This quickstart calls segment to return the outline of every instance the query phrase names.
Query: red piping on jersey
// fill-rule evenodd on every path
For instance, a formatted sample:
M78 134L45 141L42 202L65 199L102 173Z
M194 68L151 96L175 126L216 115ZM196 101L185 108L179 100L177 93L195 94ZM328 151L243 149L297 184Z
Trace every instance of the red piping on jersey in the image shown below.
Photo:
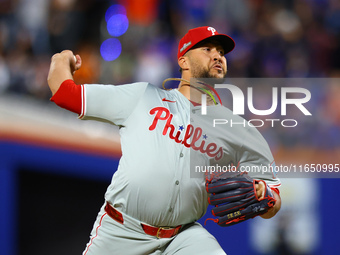
M202 105L193 101L189 100L193 105L193 106L197 107L195 106L199 106Z
M279 195L280 197L280 192L278 188L276 188L270 187L272 191L273 191Z
M83 85L81 85L81 113L79 117L80 119L84 117L86 111L85 110L85 86Z
M86 254L88 251L93 242L94 238L96 238L98 235L98 230L100 226L101 228L103 218L106 214L107 216L107 213L104 213L101 218L98 226L96 229L96 235L92 238L91 239L90 243L87 247L85 252L84 255L86 255Z
M75 84L75 83L72 79L68 79L63 82L60 86L56 93L54 94L50 100L55 103L59 106L66 109L76 113L80 116L82 109L82 93L81 88L82 86Z

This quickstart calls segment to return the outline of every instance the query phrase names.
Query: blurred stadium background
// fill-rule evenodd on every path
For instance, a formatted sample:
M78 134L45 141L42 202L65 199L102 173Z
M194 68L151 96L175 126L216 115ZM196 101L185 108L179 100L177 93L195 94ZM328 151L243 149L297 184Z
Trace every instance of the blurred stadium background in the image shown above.
M277 164L340 163L340 84L337 79L340 75L340 2L336 0L144 0L0 0L0 254L8 255L25 254L81 254L88 240L90 231L98 211L104 200L105 190L118 163L120 152L117 128L106 124L77 120L77 116L59 108L49 101L51 95L46 80L51 56L65 49L70 49L83 58L83 67L74 75L77 83L97 83L120 84L138 81L148 81L159 86L165 78L179 77L176 56L178 40L191 27L209 25L232 36L236 42L236 49L228 55L228 77L263 78L333 78L332 83L311 88L312 98L310 105L313 116L302 125L288 131L284 129L261 129L272 149ZM284 178L281 190L283 203L281 212L271 221L257 219L225 229L219 228L208 221L206 228L215 235L228 254L278 254L282 255L299 254L303 255L340 254L339 241L340 220L337 214L340 208L338 195L340 191L339 179L334 178ZM272 97L262 96L264 100Z

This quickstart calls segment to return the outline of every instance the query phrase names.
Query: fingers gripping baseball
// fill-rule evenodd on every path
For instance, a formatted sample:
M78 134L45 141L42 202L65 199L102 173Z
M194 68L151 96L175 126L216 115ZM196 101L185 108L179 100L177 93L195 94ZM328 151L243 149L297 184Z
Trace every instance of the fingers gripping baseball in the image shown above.
M214 220L221 226L230 226L266 213L271 208L274 206L276 201L270 189L264 181L252 180L247 174L243 174L236 177L225 179L207 181L206 186L210 196L208 199L209 204L216 206L212 210L212 214L218 218Z
M72 79L75 72L81 67L82 63L81 59L79 55L74 56L73 52L69 50L65 50L61 52L54 54L51 59L50 69L48 74L47 81L53 96L57 92L60 86L65 80Z
M61 61L62 62L67 61L65 64L68 62L72 75L74 75L75 71L79 70L81 66L82 63L81 58L79 55L73 55L75 54L71 51L69 50L65 50L61 52L56 54L52 57L52 61L53 59L57 59L57 61Z

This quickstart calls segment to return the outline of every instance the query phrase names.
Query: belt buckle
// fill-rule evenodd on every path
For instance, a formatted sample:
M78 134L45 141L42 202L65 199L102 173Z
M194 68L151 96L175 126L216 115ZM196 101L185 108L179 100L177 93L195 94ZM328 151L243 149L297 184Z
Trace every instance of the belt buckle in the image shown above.
M157 231L156 236L159 240L161 237L159 237L160 231L163 230L169 230L174 228L168 227L159 227Z

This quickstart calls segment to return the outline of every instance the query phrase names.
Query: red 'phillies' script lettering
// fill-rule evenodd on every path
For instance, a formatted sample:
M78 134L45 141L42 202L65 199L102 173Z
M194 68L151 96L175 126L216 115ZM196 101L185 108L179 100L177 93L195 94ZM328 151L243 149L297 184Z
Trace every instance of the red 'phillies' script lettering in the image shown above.
M185 134L183 140L180 139L181 132L177 131L175 135L175 126L171 123L173 116L167 108L163 107L156 107L151 109L149 113L155 116L153 121L149 128L150 132L155 129L159 121L166 121L162 134L165 135L169 132L169 137L175 141L175 142L180 143L189 148L190 147L193 149L202 153L206 153L209 157L213 157L217 160L221 159L223 155L223 151L222 146L218 148L216 143L210 143L206 145L206 143L203 139L200 143L199 140L201 139L203 132L200 127L194 127L190 124L187 125ZM187 141L191 138L191 142Z

